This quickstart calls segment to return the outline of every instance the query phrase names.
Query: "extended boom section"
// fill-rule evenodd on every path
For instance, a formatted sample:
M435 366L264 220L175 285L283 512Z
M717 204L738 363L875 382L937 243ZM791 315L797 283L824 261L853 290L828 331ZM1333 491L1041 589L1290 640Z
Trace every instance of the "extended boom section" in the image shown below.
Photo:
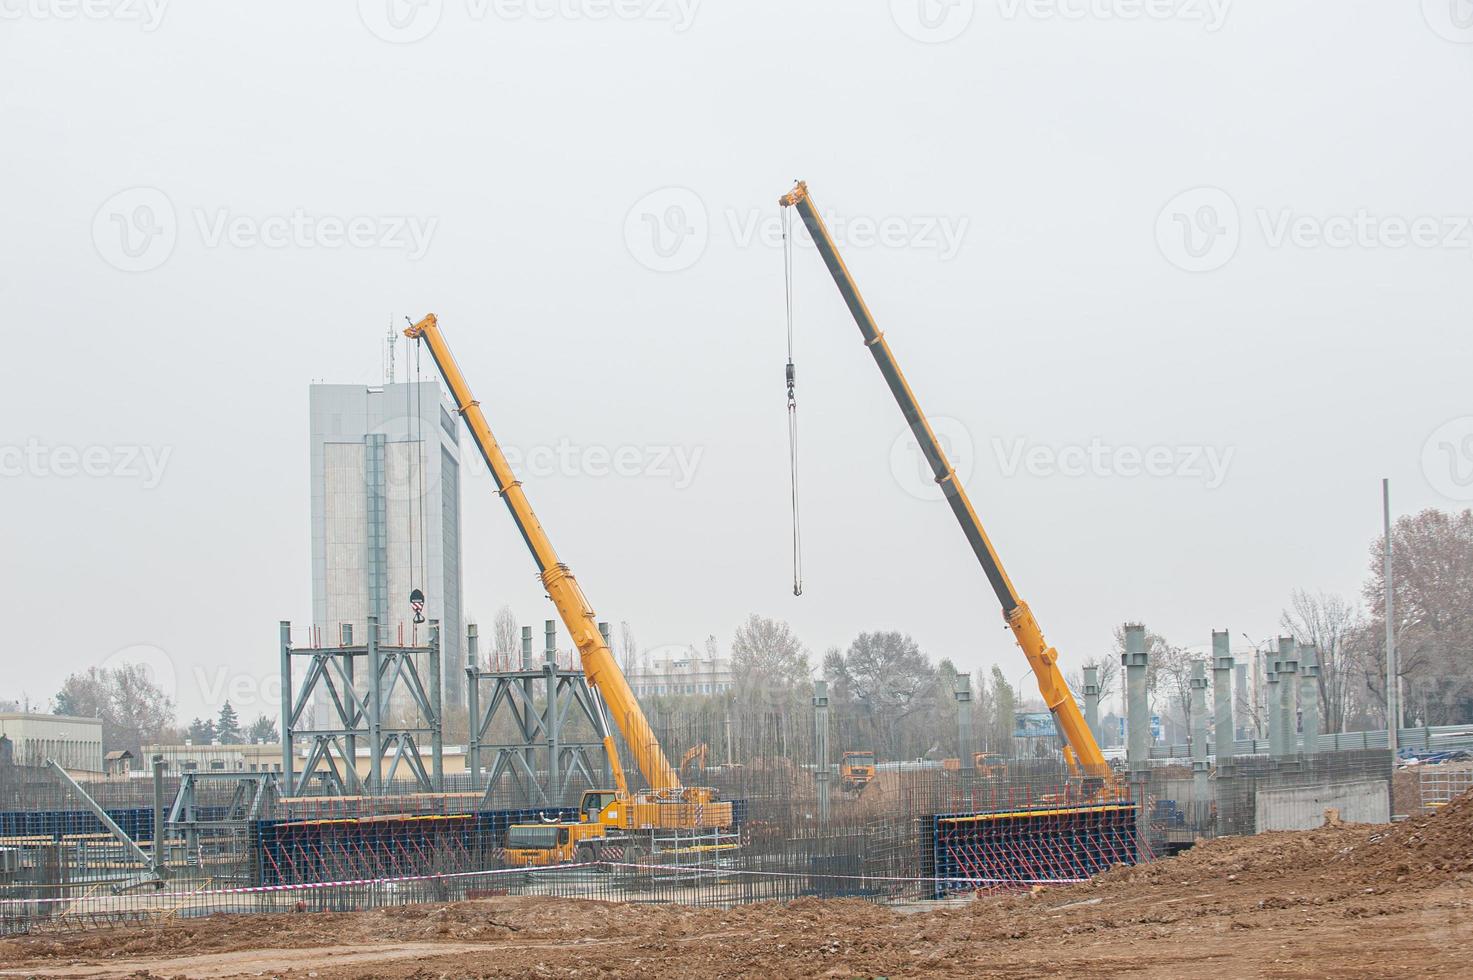
M682 789L680 779L663 752L632 691L598 629L594 613L568 566L560 561L491 430L479 405L450 351L432 313L404 331L407 337L422 340L427 346L492 476L497 488L538 567L541 580L578 649L588 679L598 691L642 774L654 792L678 795ZM629 797L629 790L612 735L603 740L619 796Z
M1103 782L1109 779L1109 767L1057 665L1058 652L1048 644L1028 604L1019 597L957 476L837 249L803 182L779 200L783 206L796 208L853 317L869 349L999 601L1007 623L1033 669L1042 696L1067 744L1066 757L1081 768L1086 779Z

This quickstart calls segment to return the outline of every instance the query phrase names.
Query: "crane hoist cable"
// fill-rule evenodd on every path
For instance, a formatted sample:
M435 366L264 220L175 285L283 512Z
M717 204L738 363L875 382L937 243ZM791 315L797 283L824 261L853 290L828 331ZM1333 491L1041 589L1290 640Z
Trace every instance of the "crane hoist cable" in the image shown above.
M410 466L413 453L413 473L406 473L406 529L408 540L408 570L411 588L409 596L413 625L424 624L426 598L422 588L413 584L416 579L423 585L426 577L427 546L425 541L424 484L423 468L426 461L423 444L422 407L420 403L420 346L417 342L413 347L414 355L413 374L406 386L406 413L412 432L406 427L404 463L406 467ZM415 538L419 539L419 565L415 560ZM415 492L409 493L411 480L415 481Z
M783 231L787 349L786 378L792 523L793 575L793 595L802 596L802 574L801 531L798 484L798 425L795 389L793 291L793 251L791 237L791 217L789 208L782 208Z

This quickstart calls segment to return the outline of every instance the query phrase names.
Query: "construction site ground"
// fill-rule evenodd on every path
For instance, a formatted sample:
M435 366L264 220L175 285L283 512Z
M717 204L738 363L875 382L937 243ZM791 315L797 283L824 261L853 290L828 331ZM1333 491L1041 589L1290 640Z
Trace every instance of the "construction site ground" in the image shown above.
M540 898L502 898L361 912L226 916L141 927L29 936L0 942L0 975L56 977L464 977L768 977L1183 977L1473 977L1473 796L1466 795L1431 816L1388 826L1340 826L1206 842L1175 858L1111 871L1089 883L1019 894L887 908L852 900L816 900L707 909Z

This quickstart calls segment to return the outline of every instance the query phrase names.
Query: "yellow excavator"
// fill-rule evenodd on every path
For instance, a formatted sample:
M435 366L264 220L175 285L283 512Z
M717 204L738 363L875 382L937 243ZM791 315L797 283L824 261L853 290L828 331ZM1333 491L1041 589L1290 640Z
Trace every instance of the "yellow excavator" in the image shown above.
M866 305L809 193L806 183L801 181L778 201L782 207L796 208L904 417L1002 607L1003 616L1033 670L1043 699L1065 744L1064 757L1071 771L1082 779L1085 797L1096 799L1121 799L1128 794L1116 784L1109 766L1070 691L1058 663L1058 651L1046 642L1039 624L1028 604L1019 597L938 439L922 411L889 346Z
M630 790L611 728L602 742L615 787L584 792L577 821L514 825L508 829L505 851L508 863L517 866L561 864L576 860L591 862L638 852L660 831L719 830L733 825L732 803L719 801L710 788L683 786L678 774L666 758L645 715L598 629L594 613L568 566L561 562L501 449L450 350L433 313L403 331L408 338L425 343L470 434L494 479L496 488L537 565L541 581L577 647L588 683L596 690L647 783L648 789Z

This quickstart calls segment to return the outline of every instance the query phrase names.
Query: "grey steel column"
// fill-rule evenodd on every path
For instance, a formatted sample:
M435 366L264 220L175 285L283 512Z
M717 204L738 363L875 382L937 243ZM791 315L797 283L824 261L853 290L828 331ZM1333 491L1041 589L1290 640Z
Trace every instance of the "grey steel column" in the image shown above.
M1097 744L1103 745L1102 733L1100 729L1099 712L1100 688L1098 675L1100 670L1096 667L1086 667L1083 672L1084 692L1084 711L1086 723Z
M1150 712L1146 679L1149 665L1149 657L1146 649L1144 626L1128 623L1125 635L1125 652L1121 657L1126 679L1127 701L1127 755L1133 799L1137 809L1137 822L1138 860L1147 860L1149 853L1148 793L1150 773L1149 755L1150 741Z
M815 762L816 790L818 802L818 819L820 827L828 824L830 803L828 731L828 700L826 680L815 680L812 700L815 722Z
M435 792L443 792L444 786L443 757L443 703L440 623L432 618L429 622L429 648L428 653L430 676L429 700L435 716L431 719L432 783Z
M382 794L382 769L381 762L383 749L382 723L384 706L382 702L382 667L378 636L378 619L369 615L367 622L367 640L370 677L369 716L370 744L368 775L370 792L374 795ZM356 757L347 763L356 767Z
M556 656L556 633L549 631L546 638L544 674L546 689L544 712L544 730L548 743L548 796L559 806L563 802L560 790L560 757L561 743L559 725L559 695L558 668ZM607 645L608 623L599 623L598 627Z
M1298 752L1298 732L1296 707L1297 693L1298 656L1294 639L1282 636L1279 640L1279 693L1282 715L1280 726L1281 752L1286 761L1296 759Z
M279 624L280 655L282 759L281 766L283 776L282 783L288 796L293 793L295 785L293 755L293 726L292 711L294 700L292 676L290 622L282 620Z
M530 740L531 724L531 705L534 704L532 682L528 677L520 681L524 696L521 712L525 714L521 719L524 741ZM522 627L521 672L528 673L533 670L532 627ZM522 752L526 771L535 775L537 768L534 749L528 744ZM528 798L529 803L535 796L533 787L528 787Z
M167 864L165 833L164 770L164 761L162 755L154 755L151 760L152 765L153 798L154 804L152 869L161 876L165 873Z
M1193 826L1198 831L1205 829L1209 788L1209 772L1207 734L1207 691L1208 685L1205 662L1195 659L1191 664L1190 680L1191 728L1190 732L1193 779Z
M351 652L345 652L342 658L344 671L347 678L347 689L344 693L345 708L348 715L343 721L343 727L350 731L361 726L361 719L357 717L358 705L355 678L355 658ZM348 648L353 646L353 624L344 622L340 627L340 646ZM356 768L357 736L352 734L345 734L344 739L345 749L348 757Z
M1267 722L1267 733L1270 757L1275 760L1281 759L1283 754L1280 733L1282 717L1281 703L1279 698L1278 661L1277 651L1271 649L1264 652L1265 703L1264 712Z
M970 674L955 672L953 676L953 692L957 707L959 764L961 771L970 772L974 766L973 707L970 685Z
M466 698L468 717L467 752L467 762L471 777L471 791L477 790L480 776L480 733L478 637L478 624L468 624L467 629L467 660L466 669L467 687Z
M1300 710L1302 718L1302 751L1305 756L1316 754L1319 748L1320 723L1317 648L1312 645L1302 645L1300 649L1301 668L1300 677Z

